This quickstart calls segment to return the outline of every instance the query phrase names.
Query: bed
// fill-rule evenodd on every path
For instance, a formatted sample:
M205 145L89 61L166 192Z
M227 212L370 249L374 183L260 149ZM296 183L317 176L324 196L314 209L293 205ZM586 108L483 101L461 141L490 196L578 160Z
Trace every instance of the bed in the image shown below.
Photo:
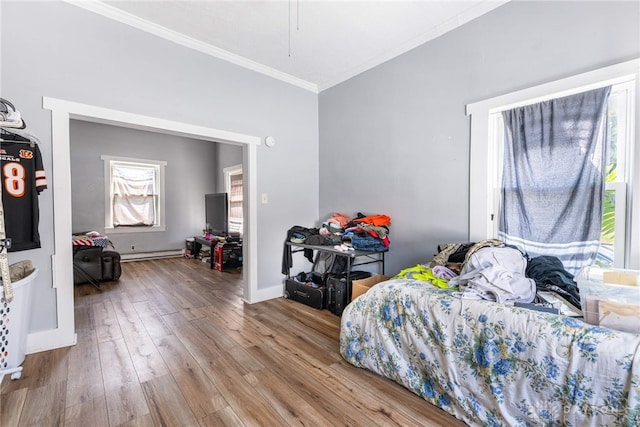
M459 299L451 290L438 288L425 281L410 279L392 279L376 285L350 303L343 313L341 321L340 352L347 361L357 367L368 369L401 385L470 425L523 426L640 425L640 335L589 325L576 318L530 310L492 301Z

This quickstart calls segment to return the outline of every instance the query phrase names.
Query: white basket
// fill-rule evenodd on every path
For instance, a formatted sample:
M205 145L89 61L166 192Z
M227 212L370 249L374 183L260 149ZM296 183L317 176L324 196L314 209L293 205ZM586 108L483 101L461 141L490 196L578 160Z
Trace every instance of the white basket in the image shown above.
M0 381L5 374L12 373L12 379L19 378L20 366L25 359L27 335L29 327L29 316L31 304L32 288L32 284L38 273L38 269L34 269L34 271L26 277L22 279L12 283L14 297L10 303L5 300L4 295L4 288L0 285Z

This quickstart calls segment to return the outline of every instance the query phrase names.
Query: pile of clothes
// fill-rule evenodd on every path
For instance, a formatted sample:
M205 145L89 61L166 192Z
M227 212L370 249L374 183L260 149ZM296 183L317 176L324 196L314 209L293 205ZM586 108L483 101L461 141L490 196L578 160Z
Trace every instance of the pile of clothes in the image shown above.
M333 241L340 240L340 244L335 246L336 249L343 250L359 250L375 252L384 251L388 249L389 245L389 227L391 224L391 220L389 216L383 214L367 215L358 212L354 218L350 218L346 215L342 213L334 213L331 218L327 219L319 230L319 234L323 236L329 236Z
M550 291L560 296L577 309L581 309L579 292L573 276L563 268L562 262L558 258L550 256L541 256L530 258L520 250L499 240L491 239L477 242L446 244L439 245L437 255L428 263L402 270L395 277L425 281L444 289L451 289L455 296L468 299L483 299L501 302L545 303L544 299L538 295L538 291Z
M320 228L310 228L295 226L288 230L286 241L294 243L313 245L331 245L340 250L361 250L374 252L387 250L390 244L389 237L389 227L391 223L390 217L382 214L366 215L359 213L352 219L342 213L334 213L330 218L323 222Z
M342 213L335 213L323 223L320 228L309 228L301 226L295 226L288 230L285 242L318 246L331 246L335 249L343 251L357 250L373 252L379 252L388 250L390 244L389 235L389 228L391 224L391 220L389 216L382 214L366 215L359 212L352 218ZM285 275L292 263L291 256L291 248L285 244L283 258L282 270ZM304 249L304 256L313 263L313 249Z
M366 216L359 213L346 227L343 234L343 239L350 241L352 247L357 250L372 251L385 251L389 246L389 227L391 223L389 216L382 214Z

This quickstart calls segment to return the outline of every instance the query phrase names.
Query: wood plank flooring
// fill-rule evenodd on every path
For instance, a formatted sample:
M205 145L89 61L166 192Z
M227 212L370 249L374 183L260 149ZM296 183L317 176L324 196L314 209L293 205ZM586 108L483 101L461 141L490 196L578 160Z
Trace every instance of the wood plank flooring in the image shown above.
M353 426L460 426L464 424L396 384L345 362L339 354L340 319L326 310L319 311L283 298L250 305L241 301L241 278L239 272L218 272L195 260L176 258L125 263L120 281L103 283L101 292L88 285L75 286L75 315L78 344L72 347L28 355L23 364L22 378L12 381L7 374L1 386L0 403L0 425L4 427L25 426Z

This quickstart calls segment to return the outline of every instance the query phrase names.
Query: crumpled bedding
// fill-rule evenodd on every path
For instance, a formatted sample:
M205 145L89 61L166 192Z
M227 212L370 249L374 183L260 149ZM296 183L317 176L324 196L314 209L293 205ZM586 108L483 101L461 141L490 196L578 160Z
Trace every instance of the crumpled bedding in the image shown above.
M620 332L586 324L574 318L529 310L489 301L456 299L449 290L440 289L420 280L394 279L376 285L346 307L341 320L340 351L345 360L357 367L368 369L400 384L426 400L471 425L522 426L596 426L610 425L640 426L640 335Z

